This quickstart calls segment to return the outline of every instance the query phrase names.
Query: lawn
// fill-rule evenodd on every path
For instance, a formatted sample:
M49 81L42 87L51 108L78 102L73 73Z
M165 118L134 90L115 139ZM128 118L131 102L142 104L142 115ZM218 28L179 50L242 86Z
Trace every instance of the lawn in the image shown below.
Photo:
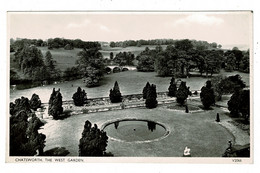
M49 51L51 52L53 58L57 63L57 68L61 70L62 71L66 70L66 68L70 67L75 66L75 63L77 59L77 54L82 50L77 48L76 48L72 50L66 50L62 48L49 50L47 47L38 47L41 51L43 55L44 58L47 51Z
M46 145L45 150L46 150L56 147L66 147L70 152L69 156L78 156L78 146L82 131L86 120L90 120L92 123L96 123L100 129L107 121L129 118L145 119L158 122L166 126L170 133L167 137L157 141L134 143L136 142L126 142L109 139L107 148L107 152L112 152L117 157L131 156L154 157L182 157L184 148L187 146L191 149L191 153L192 157L221 157L227 147L227 141L231 139L234 141L232 134L227 131L227 130L217 123L215 121L216 112L219 112L221 120L228 118L222 109L214 107L214 110L194 113L185 113L181 111L176 111L168 109L164 107L159 107L154 109L138 108L113 111L79 115L73 116L63 120L53 121L55 120L48 120L48 122L41 131L46 135Z

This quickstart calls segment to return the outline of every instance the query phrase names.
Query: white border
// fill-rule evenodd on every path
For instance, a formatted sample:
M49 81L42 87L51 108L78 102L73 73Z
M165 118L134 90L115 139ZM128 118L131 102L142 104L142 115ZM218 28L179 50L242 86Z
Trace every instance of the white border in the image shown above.
M259 24L256 23L259 21L259 7L256 0L216 0L218 1L202 0L198 1L186 0L175 1L171 0L162 1L158 0L148 0L144 1L138 0L133 0L127 3L117 0L98 0L91 2L85 0L73 1L66 0L60 1L44 0L46 1L34 0L23 1L19 0L10 0L6 1L1 1L0 7L1 9L1 19L0 17L1 26L6 26L6 11L32 11L43 10L51 11L56 10L60 11L79 10L83 11L88 10L167 10L173 11L178 10L254 10L254 51L255 53L253 73L257 76L259 68L257 68L259 61L257 58L259 51L258 41L259 35ZM54 168L61 169L55 171L69 172L77 170L79 171L104 172L110 171L117 172L134 172L138 171L147 172L173 172L180 171L184 172L199 171L193 169L200 168L199 172L234 172L256 172L257 168L256 166L259 159L257 153L259 153L259 140L258 136L259 128L259 116L257 109L254 110L254 122L255 126L254 129L255 133L254 154L255 165L241 165L237 166L233 165L191 165L183 164L179 165L165 164L106 164L99 165L95 164L62 164L62 168L56 164L35 164L31 165L25 164L3 164L0 169L17 171L22 172L34 171L41 172L45 172ZM1 106L1 122L2 124L0 132L1 136L1 144L0 148L1 158L1 164L5 162L5 126L6 121L5 117L6 113L5 106L6 104L3 98L6 98L6 68L7 62L5 58L6 56L6 27L2 27L0 36L1 40L0 49L1 57L1 81L5 81L1 89ZM257 96L259 95L257 90L254 90L254 108L258 108ZM258 81L255 77L254 87L258 88Z

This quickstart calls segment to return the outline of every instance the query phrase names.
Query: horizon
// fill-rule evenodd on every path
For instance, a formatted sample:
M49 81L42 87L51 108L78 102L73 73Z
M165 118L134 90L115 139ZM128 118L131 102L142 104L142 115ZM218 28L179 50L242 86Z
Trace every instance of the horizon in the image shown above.
M44 40L51 38L82 39L83 41L114 42L130 40L139 40L168 39L179 40L183 39L207 41L209 43L215 42L222 45L247 45L248 49L252 43L252 13L244 11L245 12L120 12L79 12L8 12L8 18L9 26L8 30L9 34L9 38L17 38L40 39Z

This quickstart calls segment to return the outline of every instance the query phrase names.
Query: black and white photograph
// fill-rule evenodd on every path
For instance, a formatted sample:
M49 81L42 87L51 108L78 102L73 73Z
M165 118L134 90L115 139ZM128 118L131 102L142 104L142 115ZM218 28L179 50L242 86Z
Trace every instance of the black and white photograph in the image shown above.
M253 11L161 11L139 11L111 12L91 11L79 12L9 11L7 15L8 45L8 107L6 133L6 162L18 163L31 162L94 162L100 160L126 162L154 162L185 163L189 162L198 163L252 163L253 153L252 98L253 17Z

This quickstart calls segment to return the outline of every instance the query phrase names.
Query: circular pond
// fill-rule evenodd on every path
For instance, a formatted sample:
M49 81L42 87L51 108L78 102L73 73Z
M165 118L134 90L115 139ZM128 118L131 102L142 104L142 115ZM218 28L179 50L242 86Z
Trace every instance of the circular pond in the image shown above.
M119 120L105 124L103 129L111 139L116 140L127 142L150 142L152 141L161 139L168 135L169 132L167 130L165 126L156 122L148 120L127 119L122 119L124 120Z

